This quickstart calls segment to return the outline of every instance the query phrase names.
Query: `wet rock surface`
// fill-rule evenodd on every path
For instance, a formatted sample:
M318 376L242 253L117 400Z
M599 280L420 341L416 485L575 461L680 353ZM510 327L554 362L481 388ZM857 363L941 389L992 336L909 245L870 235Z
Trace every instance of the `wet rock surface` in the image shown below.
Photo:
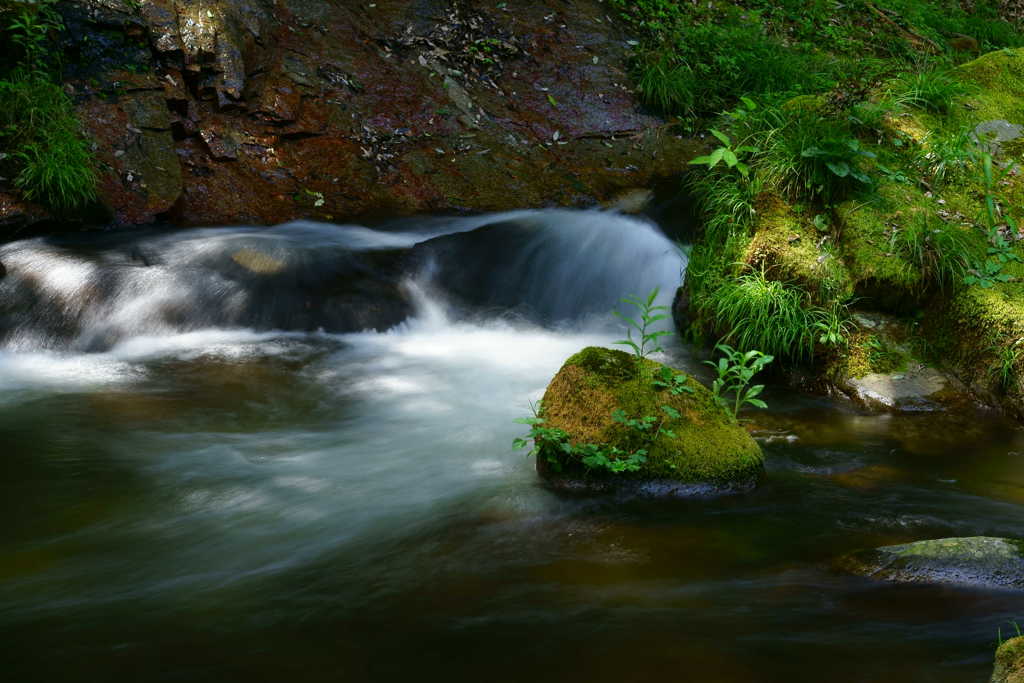
M452 210L486 210L545 205L592 205L677 172L694 153L693 143L668 132L663 121L639 111L625 68L632 46L597 0L566 6L554 0L518 6L437 0L387 0L366 4L254 0L142 0L79 0L60 4L68 29L63 37L67 66L65 77L86 131L96 142L101 198L120 224L140 224L159 218L183 225L281 222L298 217L334 220Z
M968 388L950 373L922 362L916 358L912 340L913 330L902 320L893 316L875 312L859 312L854 317L859 328L875 348L871 354L884 357L881 362L859 364L847 358L836 367L836 385L839 390L862 408L880 412L927 412L971 405L971 401ZM871 365L891 366L879 369Z
M969 537L929 540L862 551L841 558L837 566L843 570L872 578L898 583L937 584L992 589L1024 590L1024 541L990 537Z
M946 374L934 368L916 363L899 372L891 373L871 373L862 377L847 379L842 388L859 404L870 409L906 412L916 412L940 410L952 403L964 402L964 389L960 383Z

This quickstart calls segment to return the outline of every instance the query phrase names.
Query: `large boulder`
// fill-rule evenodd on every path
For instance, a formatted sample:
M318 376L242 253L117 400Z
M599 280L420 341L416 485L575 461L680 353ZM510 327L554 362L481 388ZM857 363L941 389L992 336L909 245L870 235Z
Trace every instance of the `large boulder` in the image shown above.
M1024 683L1024 637L1017 637L1002 643L996 654L995 668L990 683Z
M839 566L846 571L890 582L951 585L992 589L1024 589L1024 541L991 537L967 537L929 540L856 552L840 559Z
M564 431L564 441L552 439L538 443L537 467L540 474L555 488L572 491L605 491L624 488L652 495L709 495L752 488L764 470L761 448L738 422L716 404L709 390L689 376L682 390L656 386L655 381L666 370L666 366L616 350L589 346L568 359L549 385L542 401L543 428ZM634 469L618 472L585 464L581 453L589 444L606 453L618 451L612 460L627 460L631 454L644 453L644 460ZM655 418L647 430L624 423L629 420L643 421L646 416ZM667 367L671 376L685 374Z

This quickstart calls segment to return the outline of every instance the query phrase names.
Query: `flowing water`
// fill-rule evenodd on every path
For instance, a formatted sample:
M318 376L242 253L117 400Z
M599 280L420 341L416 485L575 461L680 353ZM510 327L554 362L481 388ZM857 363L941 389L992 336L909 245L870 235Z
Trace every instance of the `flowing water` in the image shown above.
M0 247L8 273L0 283L0 643L4 681L453 681L985 681L998 634L1024 615L1020 594L885 585L831 571L833 557L861 547L945 536L1024 536L1024 435L1013 426L984 415L869 416L837 403L768 391L771 412L752 416L768 459L765 484L748 494L708 500L668 501L561 497L541 487L530 460L510 447L522 417L566 357L587 344L611 344L619 335L606 313L623 293L643 293L659 284L668 298L686 264L679 250L649 224L611 213L548 211L452 220L431 219L380 230L299 223L267 230L244 228L25 241ZM666 351L671 362L699 373L699 362L677 343ZM347 307L324 304L340 281L353 282Z

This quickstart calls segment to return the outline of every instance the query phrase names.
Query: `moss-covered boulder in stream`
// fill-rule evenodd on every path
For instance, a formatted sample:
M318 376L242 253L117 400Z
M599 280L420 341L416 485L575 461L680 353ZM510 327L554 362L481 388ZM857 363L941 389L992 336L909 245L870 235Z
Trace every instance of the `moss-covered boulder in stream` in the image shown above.
M861 551L842 557L838 563L839 568L849 572L896 583L940 584L991 589L1024 590L1024 541L992 537L967 537L928 540Z
M717 405L710 391L690 376L647 359L640 360L625 352L590 346L569 358L548 386L540 412L542 430L533 429L538 448L537 471L555 488L571 491L594 492L626 489L646 495L686 496L705 495L750 489L763 472L763 456L757 442L723 409Z
M1024 637L1017 637L1002 643L996 654L995 668L990 683L1024 683Z

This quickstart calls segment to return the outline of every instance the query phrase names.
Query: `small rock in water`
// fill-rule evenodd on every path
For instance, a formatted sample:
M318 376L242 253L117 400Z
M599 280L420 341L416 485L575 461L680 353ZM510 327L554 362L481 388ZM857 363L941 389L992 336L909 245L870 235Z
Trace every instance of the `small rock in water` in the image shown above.
M992 537L967 537L929 540L856 552L838 559L837 568L848 572L895 583L935 584L994 589L1024 590L1024 541Z

